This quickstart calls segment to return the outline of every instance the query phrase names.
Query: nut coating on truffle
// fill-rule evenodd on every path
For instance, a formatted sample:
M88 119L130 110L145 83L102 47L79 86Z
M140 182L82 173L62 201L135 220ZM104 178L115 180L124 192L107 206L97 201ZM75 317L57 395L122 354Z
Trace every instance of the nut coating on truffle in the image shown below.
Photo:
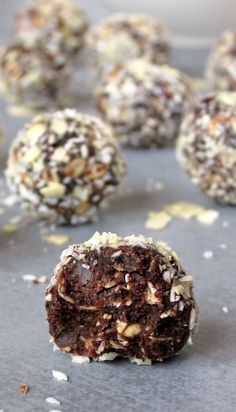
M43 217L53 217L57 223L62 224L66 223L75 224L93 220L99 207L103 205L105 200L115 193L125 174L124 161L117 146L110 129L100 119L87 115L78 113L73 109L64 109L66 110L36 116L33 121L25 126L13 143L10 152L6 174L10 189L18 194L23 203Z
M14 34L17 41L24 47L29 48L42 47L47 48L50 53L56 54L61 53L65 54L69 57L75 57L83 45L88 25L87 17L79 5L75 4L68 0L55 0L51 1L45 0L35 0L27 7L18 12L15 19L14 30Z
M209 85L214 89L219 90L223 90L236 91L236 30L229 30L224 32L222 36L212 51L209 57L206 69L206 75Z
M126 65L120 65L114 66L103 80L97 91L97 106L104 119L112 126L115 133L120 139L122 143L134 146L164 146L173 145L178 132L183 113L186 109L192 97L192 92L189 80L184 74L177 70L165 65L161 66L157 66L141 59L129 61Z
M141 57L146 59L154 63L159 64L168 63L169 59L170 45L167 33L165 27L158 21L148 16L141 14L131 14L116 13L106 19L95 27L88 36L88 45L94 61L94 63L98 70L102 72L114 63L124 63L129 59Z
M131 236L123 238L111 233L100 233L96 232L91 239L81 244L71 246L62 253L60 263L56 266L54 276L46 292L46 307L50 333L56 346L62 351L69 353L78 362L93 360L111 360L118 356L124 357L140 364L150 364L154 361L161 361L176 354L183 348L194 329L197 321L197 309L192 291L192 278L183 271L176 253L160 243L154 244L152 239L146 239L142 236Z
M53 107L63 105L67 91L71 71L70 67L63 56L56 56L47 53L41 49L30 50L18 45L14 45L5 49L1 54L0 63L1 90L6 97L14 104L21 104L32 107L38 108Z
M236 205L236 93L223 92L214 95L210 95L203 98L186 114L181 127L180 134L177 145L177 156L180 163L190 176L193 183L197 184L207 195L214 198L221 203L227 203L232 205Z

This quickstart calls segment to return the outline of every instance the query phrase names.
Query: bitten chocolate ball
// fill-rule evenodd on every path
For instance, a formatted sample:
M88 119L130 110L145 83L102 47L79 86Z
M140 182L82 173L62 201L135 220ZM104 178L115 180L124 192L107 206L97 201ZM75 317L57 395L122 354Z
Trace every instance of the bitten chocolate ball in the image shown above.
M73 109L38 115L20 131L10 150L6 175L10 189L17 194L24 205L36 212L41 217L50 218L59 224L73 224L82 223L95 219L98 210L111 195L115 193L125 174L124 160L117 146L110 129L100 119L87 115L78 113Z
M134 146L166 146L173 145L177 136L182 116L192 98L192 92L190 82L184 74L177 70L165 65L159 67L143 60L139 59L130 61L125 65L114 66L103 80L97 91L97 107L103 117L112 127L116 136L120 139L122 143Z
M224 32L222 36L212 51L208 60L206 71L206 75L209 85L214 89L219 90L223 90L236 91L236 30L229 30Z
M95 27L90 33L88 37L88 43L94 64L98 72L102 72L115 63L123 63L130 59L140 57L157 64L169 63L170 45L167 33L165 27L158 21L148 16L141 14L129 14L117 13L109 17Z
M191 336L197 321L197 309L192 290L192 278L185 273L176 254L161 243L154 244L152 239L146 239L142 236L131 236L123 238L111 233L100 233L96 232L91 239L81 244L71 246L62 253L60 262L55 269L55 274L46 292L46 308L50 334L55 345L62 351L72 355L74 361L80 363L93 359L98 361L111 360L118 356L128 358L133 362L140 364L150 364L154 361L161 361L179 353Z
M18 45L14 45L5 49L2 53L0 59L1 91L10 102L11 104L28 106L34 108L56 107L64 105L66 97L68 93L69 81L71 73L71 69L66 60L63 56L56 56L47 53L41 49L30 50Z
M44 47L51 53L57 55L61 53L65 54L69 57L75 57L84 44L85 36L88 26L88 21L84 12L78 4L75 4L68 0L55 0L51 1L45 0L35 0L27 7L18 12L15 19L14 28L14 34L18 43L27 48Z
M177 155L180 163L190 176L193 183L199 186L204 193L220 202L229 204L236 205L236 93L224 92L207 96L199 100L196 104L186 115L181 126L180 135L177 145Z

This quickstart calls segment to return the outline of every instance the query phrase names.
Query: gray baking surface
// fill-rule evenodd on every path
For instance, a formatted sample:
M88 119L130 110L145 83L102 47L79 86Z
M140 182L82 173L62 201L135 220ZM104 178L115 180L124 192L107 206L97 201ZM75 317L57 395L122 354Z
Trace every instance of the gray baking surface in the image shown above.
M95 230L116 232L121 235L139 233L166 241L177 251L187 271L192 274L195 282L195 292L200 311L200 326L192 346L187 346L178 357L164 363L140 367L125 360L116 360L112 362L78 365L72 364L68 356L53 351L49 339L44 308L44 295L45 285L32 285L22 280L22 275L27 273L51 275L61 252L66 247L43 243L39 225L34 221L28 226L22 223L18 232L11 235L0 232L0 408L7 412L42 412L56 409L66 412L75 412L162 411L169 412L175 410L208 412L213 411L236 412L236 393L235 389L236 373L236 307L235 238L236 216L234 208L220 207L200 193L190 182L176 162L174 150L125 150L124 152L128 162L128 176L125 193L113 202L110 208L102 212L100 222L73 228L58 228L55 232L69 234L71 243L84 241L92 235ZM211 226L205 226L195 221L174 220L164 231L146 230L144 224L148 211L161 209L165 204L180 200L192 201L220 211L220 218ZM7 113L5 103L1 102L0 108L7 131L7 140L0 150L0 168L4 170L9 143L27 119L12 117ZM3 28L12 12L11 7L21 3L7 0L1 2L1 38L5 32ZM18 207L12 207L0 216L0 227L14 217L22 213ZM147 192L147 182L150 178L164 183L164 191ZM69 378L69 382L59 382L52 377L52 369L65 372ZM18 390L18 385L23 382L29 383L30 392L24 396ZM49 405L45 400L49 395L61 401L61 406ZM91 111L91 105L85 101L77 104L78 109ZM214 254L212 259L205 259L202 253L210 249ZM0 186L1 203L6 189ZM188 55L183 65L192 62ZM223 312L222 307L228 307L228 313ZM223 243L228 249L221 249ZM6 1L7 9L2 6Z

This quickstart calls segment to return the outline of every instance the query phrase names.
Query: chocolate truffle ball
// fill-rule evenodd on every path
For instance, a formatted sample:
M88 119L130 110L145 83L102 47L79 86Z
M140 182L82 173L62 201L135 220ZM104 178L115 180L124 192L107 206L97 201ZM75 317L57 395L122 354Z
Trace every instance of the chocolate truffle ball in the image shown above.
M90 33L88 37L88 43L95 67L97 68L98 72L102 72L115 63L123 63L132 58L144 58L154 63L159 64L167 63L169 60L170 45L167 33L165 27L158 21L148 16L141 14L129 14L117 13L109 17L95 27Z
M150 364L154 361L162 361L178 353L184 346L194 330L197 320L197 309L192 290L192 277L185 273L176 254L161 243L153 243L152 239L146 239L142 236L130 236L123 238L111 233L100 233L96 232L91 239L83 243L71 246L62 253L60 263L56 266L54 275L46 292L46 307L50 334L55 345L62 351L70 354L75 362L85 362L92 359L100 361L113 359L118 356L128 358L133 362L140 364Z
M70 67L67 63L66 59L62 56L56 56L47 53L41 49L30 50L18 45L14 45L5 49L2 53L0 59L1 91L10 102L12 104L28 106L34 108L43 108L48 107L63 106L68 90L71 71Z
M190 176L193 183L197 185L209 196L222 203L236 205L236 93L228 92L220 92L217 94L213 94L200 99L196 104L186 115L181 126L180 135L177 145L177 155L180 163Z
M208 60L206 71L206 75L209 85L214 89L219 90L223 90L236 91L236 30L229 30L224 32L222 36L212 51Z
M183 113L188 105L192 97L192 92L189 80L184 74L177 70L165 65L161 66L157 66L141 59L128 61L126 65L115 65L109 72L107 77L103 79L97 91L97 107L101 114L112 127L115 133L122 143L134 146L166 146L173 145L178 132Z
M65 54L69 57L75 57L83 45L88 25L87 17L79 5L75 4L68 0L55 0L51 1L45 0L35 0L27 7L18 12L15 19L14 30L15 39L24 47L29 48L42 47L47 48L49 52L57 55L61 53Z
M10 150L6 175L10 189L17 194L23 203L40 216L50 218L59 224L72 224L83 223L94 219L98 210L111 195L115 193L124 176L124 161L117 146L110 129L100 119L76 112L73 108L53 113L48 113L37 116L20 131Z

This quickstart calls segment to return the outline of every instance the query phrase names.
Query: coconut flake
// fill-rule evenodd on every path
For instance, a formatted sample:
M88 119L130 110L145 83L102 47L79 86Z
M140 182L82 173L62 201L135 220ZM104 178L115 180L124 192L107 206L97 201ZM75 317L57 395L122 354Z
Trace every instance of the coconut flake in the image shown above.
M102 355L97 358L98 361L111 361L115 359L118 355L116 352L108 352L110 353L106 353Z
M228 308L225 306L223 306L222 309L223 312L227 314L228 312Z
M53 377L60 381L68 381L68 376L64 373L60 371L56 370L52 370L52 373Z
M85 356L76 355L72 356L72 363L81 364L89 363L90 362L90 358L86 356Z
M204 258L209 259L213 258L213 252L210 250L208 250L204 252L203 255Z
M46 399L46 403L47 402L54 405L59 405L62 403L55 398L53 397L47 397Z

